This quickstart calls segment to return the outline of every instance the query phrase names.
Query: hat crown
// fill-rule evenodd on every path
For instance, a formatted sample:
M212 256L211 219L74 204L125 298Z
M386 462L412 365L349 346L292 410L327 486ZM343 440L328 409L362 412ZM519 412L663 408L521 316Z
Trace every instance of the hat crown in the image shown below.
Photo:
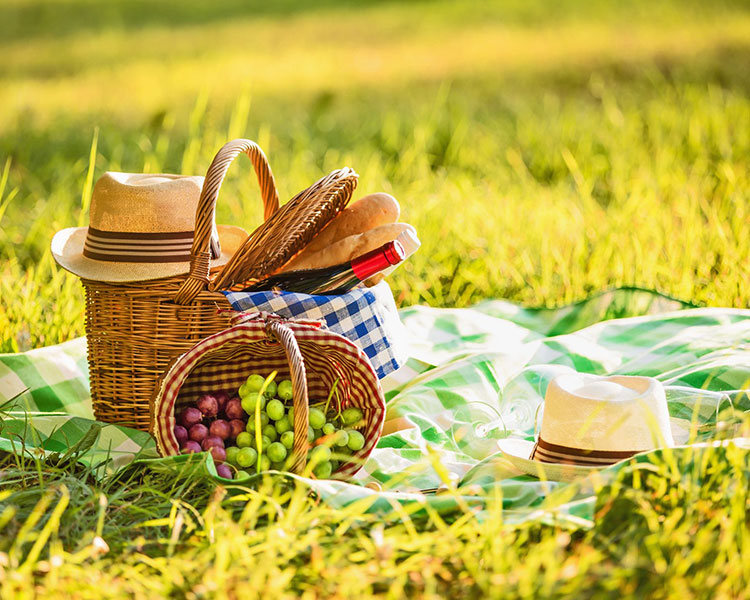
M545 399L540 439L549 444L584 450L620 452L640 452L664 446L674 445L665 395L661 384L658 380L647 377L622 376L602 377L584 374L572 373L557 377L549 384Z
M138 233L157 233L192 232L195 227L195 218L204 178L200 176L184 176L168 174L146 174L105 172L94 186L91 200L89 220L91 227L97 230L109 232Z
M155 280L189 273L192 263L197 211L205 177L168 174L153 174L106 172L97 181L93 189L89 212L89 226L66 228L56 233L51 244L52 255L60 266L86 280L117 283ZM247 232L238 226L218 226L213 222L209 248L209 268L224 266L247 239Z

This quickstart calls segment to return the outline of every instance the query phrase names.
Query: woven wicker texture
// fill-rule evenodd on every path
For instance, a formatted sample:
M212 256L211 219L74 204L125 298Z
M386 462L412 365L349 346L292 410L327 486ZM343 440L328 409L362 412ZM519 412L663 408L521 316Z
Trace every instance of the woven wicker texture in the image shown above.
M287 262L300 250L333 218L346 206L357 184L358 175L349 167L334 171L294 197L253 232L216 277L209 285L210 290L229 289L237 284L261 278L275 271Z
M220 149L208 170L196 215L196 231L191 254L191 269L189 274L158 280L121 284L82 280L86 293L86 328L92 400L95 415L98 420L123 424L144 430L149 426L151 399L158 379L173 358L185 352L196 342L229 327L229 313L219 313L219 309L231 308L222 293L206 290L213 277L219 279L221 272L209 272L210 240L214 219L215 206L223 179L232 160L243 152L251 159L260 185L266 223L272 220L274 227L260 226L225 268L229 274L223 279L237 281L238 273L262 273L264 269L245 262L260 257L268 266L286 260L301 249L348 201L356 184L356 174L348 168L336 171L304 191L280 210L274 178L267 160L261 149L253 142L241 139L229 142ZM260 242L274 245L261 252ZM284 241L287 227L289 242ZM223 287L212 285L214 291Z
M360 429L366 439L363 449L353 454L351 460L340 465L334 476L340 479L350 477L359 469L376 444L381 432L385 414L385 400L378 380L371 365L361 350L350 341L315 324L294 321L286 322L270 315L257 313L253 315L242 314L230 328L201 341L187 352L175 359L163 377L154 397L151 429L161 455L173 455L180 451L173 432L176 422L175 415L182 407L194 405L200 394L223 391L235 396L240 385L252 372L266 375L274 370L278 371L277 381L290 378L293 384L294 428L294 472L301 473L305 465L307 451L308 403L325 400L335 382L342 407L355 406L362 410L366 421Z
M215 156L209 168L202 188L195 219L195 233L191 254L190 272L175 297L177 304L185 304L191 301L201 290L205 289L210 279L209 266L211 234L215 220L215 208L221 186L230 164L239 154L244 153L249 157L254 167L259 184L264 205L264 219L269 220L279 207L278 194L274 178L266 157L258 145L249 140L237 139L226 143Z
M83 280L86 293L86 326L91 392L95 417L100 421L118 423L145 430L149 423L149 402L158 378L164 371L173 357L186 351L200 340L229 326L228 313L219 314L217 308L231 308L222 293L202 292L188 305L178 305L173 302L174 295L184 279L183 277L151 282L148 288L137 284L124 284L116 285Z

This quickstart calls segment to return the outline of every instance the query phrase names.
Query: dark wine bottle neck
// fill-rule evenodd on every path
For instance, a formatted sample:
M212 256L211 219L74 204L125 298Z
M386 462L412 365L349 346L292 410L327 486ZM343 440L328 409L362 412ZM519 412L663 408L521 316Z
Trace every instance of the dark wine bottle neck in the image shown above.
M318 269L293 271L278 274L267 278L248 287L245 291L261 291L274 289L311 294L319 294L332 293L339 294L350 290L361 282L391 266L397 264L403 260L405 255L402 245L397 241L392 241L347 263Z

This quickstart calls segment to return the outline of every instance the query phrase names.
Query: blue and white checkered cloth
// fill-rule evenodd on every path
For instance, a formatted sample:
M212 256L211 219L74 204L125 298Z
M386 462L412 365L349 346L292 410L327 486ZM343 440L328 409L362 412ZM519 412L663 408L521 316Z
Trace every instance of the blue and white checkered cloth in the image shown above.
M346 337L359 346L370 360L378 377L382 378L402 366L408 357L408 345L405 335L405 330L399 318L392 293L387 283L383 281L370 288L359 288L345 294L328 296L286 292L261 291L257 292L224 292L233 309L237 311L257 310L276 314L287 319L295 318L323 321L329 329Z

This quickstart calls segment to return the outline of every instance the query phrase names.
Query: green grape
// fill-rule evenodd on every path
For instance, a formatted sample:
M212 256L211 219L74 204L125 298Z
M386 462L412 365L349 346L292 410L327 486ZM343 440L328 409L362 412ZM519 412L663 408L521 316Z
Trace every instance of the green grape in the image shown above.
M290 423L293 423L294 415L294 407L290 405L287 411L287 415L289 419Z
M226 448L226 461L234 466L238 466L237 460L237 456L240 451L240 448L236 446L231 446Z
M350 450L355 451L362 449L365 443L365 439L363 435L358 431L354 430L347 430L348 436L347 446Z
M253 438L250 433L246 432L241 432L236 439L236 443L237 447L242 448L248 447L251 445Z
M241 405L243 409L247 414L251 416L255 414L256 405L260 397L260 407L262 411L266 405L266 400L265 396L260 396L257 392L253 392L246 396L241 399Z
M315 429L319 429L323 427L326 422L326 418L324 413L320 410L315 408L311 408L309 412L309 424Z
M253 412L249 417L246 427L246 431L251 432L255 432L255 413ZM269 417L265 412L261 411L260 416L261 428L269 423Z
M267 455L262 455L260 461L260 469L261 471L265 471L269 470L271 466L271 462Z
M242 400L252 392L250 390L246 383L243 383L239 388L238 393L239 396Z
M262 434L261 441L261 445L259 450L257 442L255 435L253 433L252 446L261 453L265 452L265 451L272 441L266 436Z
M269 424L263 427L262 432L263 436L268 438L272 442L276 440L278 436L277 432L275 427L269 423Z
M318 429L314 429L314 439L316 440L322 437L322 430Z
M284 405L278 400L274 399L269 402L266 408L266 412L270 418L276 421L280 420L284 417L285 413Z
M277 388L277 384L273 381L268 384L264 393L264 394L268 399L272 399L276 396Z
M241 467L245 468L253 466L257 460L257 454L256 450L250 447L244 447L239 450L237 457L237 464Z
M331 460L330 462L332 470L332 473L335 473L338 469L340 465L340 462L337 460Z
M281 434L280 440L284 447L288 449L292 449L294 442L294 432L290 430L285 432Z
M358 408L354 407L350 407L343 411L341 418L343 423L346 425L351 425L355 424L360 421L364 417L362 411Z
M258 392L262 387L265 381L265 377L258 374L251 374L247 379L244 385L249 392Z
M274 442L270 444L267 453L267 455L271 461L276 462L281 462L285 460L287 456L287 449L282 443L278 442Z
M318 464L313 468L313 472L318 479L326 479L330 477L332 473L332 466L329 461L325 461Z
M329 435L333 434L336 429L334 424L330 422L328 422L323 425L322 429L322 433L325 435Z
M277 390L277 394L280 399L285 400L291 400L293 396L293 392L292 383L290 380L282 380L278 385Z
M282 434L291 430L292 426L287 416L283 418L277 421L275 427L278 433Z
M343 447L347 446L349 439L349 435L346 430L337 430L334 440L334 444L339 447Z
M315 432L313 428L309 426L308 425L307 435L308 443L312 443L315 439Z
M287 471L286 466L284 462L272 462L271 465L271 469L279 471Z
M325 446L317 446L309 453L309 458L310 462L314 465L331 460L331 452L329 448Z

